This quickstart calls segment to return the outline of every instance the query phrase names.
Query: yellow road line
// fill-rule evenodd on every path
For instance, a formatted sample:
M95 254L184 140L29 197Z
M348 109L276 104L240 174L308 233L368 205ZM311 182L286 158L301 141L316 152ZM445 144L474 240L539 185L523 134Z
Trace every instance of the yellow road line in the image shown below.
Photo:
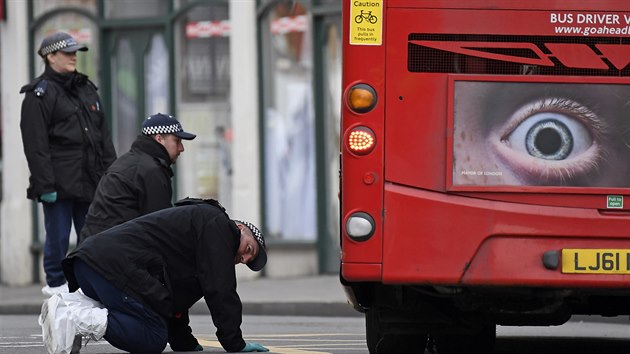
M270 346L265 345L261 343L270 350L270 354L274 353L275 354L333 354L329 352L315 351L310 351L288 348L282 348ZM199 340L198 338L198 342L203 346L211 347L216 348L222 348L219 342L217 341Z
M246 340L257 341L272 341L279 342L277 341L298 342L305 342L312 343L316 342L329 343L365 343L365 340L353 339L322 339L302 338L304 339L298 338L280 338L264 337L248 336Z
M323 333L305 334L257 334L253 335L251 334L247 335L248 338L253 337L261 338L262 337L277 337L281 338L292 337L312 337L333 336L365 336L365 333L358 333L354 334L348 333L341 334L337 333L336 334L330 333Z

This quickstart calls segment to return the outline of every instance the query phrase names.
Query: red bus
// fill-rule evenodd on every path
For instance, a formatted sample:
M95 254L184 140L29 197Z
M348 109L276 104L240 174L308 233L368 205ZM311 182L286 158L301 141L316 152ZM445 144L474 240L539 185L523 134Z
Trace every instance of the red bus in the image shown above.
M577 314L611 316L630 315L630 205L623 202L630 189L630 2L615 0L343 0L343 51L340 196L341 208L341 281L352 306L365 313L367 343L370 353L406 352L428 337L441 353L488 353L496 338L496 325L561 325Z

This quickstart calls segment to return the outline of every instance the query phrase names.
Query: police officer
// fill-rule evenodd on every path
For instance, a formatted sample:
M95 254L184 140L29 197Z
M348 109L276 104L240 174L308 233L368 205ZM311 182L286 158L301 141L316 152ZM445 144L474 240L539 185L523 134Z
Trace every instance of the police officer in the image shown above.
M30 173L27 197L43 203L46 237L44 248L44 267L47 285L42 289L43 294L50 295L60 292L67 292L66 280L61 268L61 262L67 253L72 222L77 231L83 227L85 216L99 180L107 168L116 159L116 154L96 86L86 76L76 71L77 51L88 51L87 47L79 43L67 33L57 32L44 38L38 51L45 64L44 73L29 84L22 87L20 93L26 93L22 105L20 124L24 149Z
M109 168L98 184L94 199L89 208L84 227L80 233L81 242L87 237L142 215L172 206L172 192L171 179L173 175L171 165L175 163L180 153L184 151L182 140L193 140L197 135L183 131L182 126L176 118L168 114L157 113L146 118L142 125L142 134L138 136L132 145L130 151L120 156Z
M80 288L87 297L103 305L80 308L72 304L62 311L57 311L59 293L44 302L40 322L43 328L44 341L49 352L53 354L55 345L62 343L63 348L71 347L73 338L79 342L82 336L97 340L104 338L113 346L130 353L161 353L168 342L173 351L203 351L189 326L189 309L203 297L208 307L216 330L216 337L227 352L267 352L267 348L257 343L245 342L241 333L242 306L237 290L235 264L246 264L252 271L260 271L268 261L263 234L251 223L232 220L217 201L188 198L175 203L175 207L163 209L131 220L87 238L62 262L72 291ZM79 317L85 317L86 324L80 324Z

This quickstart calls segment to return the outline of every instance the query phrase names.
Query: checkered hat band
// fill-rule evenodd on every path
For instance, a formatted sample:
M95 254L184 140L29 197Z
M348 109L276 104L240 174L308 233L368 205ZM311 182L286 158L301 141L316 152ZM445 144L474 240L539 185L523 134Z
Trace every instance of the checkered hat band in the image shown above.
M55 52L64 48L72 46L77 44L75 40L71 39L66 39L59 41L51 44L41 49L41 55L46 55Z
M181 124L176 123L178 124L174 124L165 126L154 126L146 127L142 129L142 133L146 135L165 134L170 134L183 131Z
M251 231L254 237L260 245L262 245L265 249L265 242L261 232L260 231L257 227L250 223L245 221L238 221L240 222L244 225L248 227Z

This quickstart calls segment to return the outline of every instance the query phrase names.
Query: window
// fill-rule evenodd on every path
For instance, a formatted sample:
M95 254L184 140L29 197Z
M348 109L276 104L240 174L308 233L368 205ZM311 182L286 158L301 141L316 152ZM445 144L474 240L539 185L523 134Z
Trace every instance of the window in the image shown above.
M327 232L322 232L318 234L328 236L324 243L328 246L327 256L323 261L329 271L338 271L339 257L339 166L340 138L341 86L341 42L341 19L338 15L330 18L326 24L325 39L322 49L323 73L323 86L322 91L324 107L322 119L324 126L324 151L318 151L319 154L325 154L325 158L320 160L326 161L323 167L325 171L326 184L326 204L324 208L327 212L325 225Z
M262 20L263 48L268 52L263 55L264 151L265 224L270 237L288 240L303 240L314 241L316 237L315 137L313 105L312 70L312 57L309 13L301 1L282 1L275 3Z
M137 116L136 109L138 97L137 90L137 70L132 49L132 45L129 39L124 38L119 41L112 60L112 88L113 130L114 144L119 155L127 151L137 135L139 131L137 121Z
M198 134L193 143L185 145L186 151L178 162L178 167L187 172L178 179L178 190L180 195L193 195L204 198L212 198L220 200L224 207L231 210L232 172L232 162L231 153L232 135L231 112L229 104L230 72L230 32L229 9L227 2L193 7L177 21L175 26L176 56L177 111L176 115L187 131Z
M150 17L163 16L167 14L168 10L168 0L144 0L140 1L136 0L108 0L104 1L105 9L105 17L109 19L118 18Z
M145 107L145 115L148 116L159 112L166 113L170 113L168 107L168 97L169 93L168 84L168 72L169 55L164 40L163 34L154 34L152 37L150 47L145 56L145 86L146 92Z
M49 11L54 10L60 7L72 7L77 8L88 11L96 15L96 4L97 0L35 0L32 2L33 6L33 16L36 18Z

